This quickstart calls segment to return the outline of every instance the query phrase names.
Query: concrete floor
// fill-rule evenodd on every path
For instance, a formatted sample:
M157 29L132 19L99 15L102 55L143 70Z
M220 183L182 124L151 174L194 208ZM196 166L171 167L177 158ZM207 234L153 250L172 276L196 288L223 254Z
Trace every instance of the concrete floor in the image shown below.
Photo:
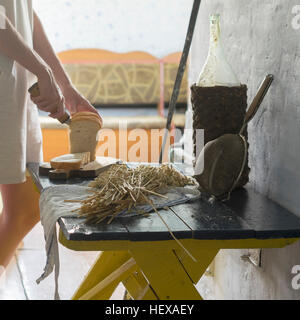
M42 274L46 258L44 246L44 238L43 229L40 223L25 237L22 245L16 252L14 257L6 271L5 278L0 280L0 300L53 300L54 294L54 276L52 274L38 285L36 284L36 280ZM74 292L81 282L98 255L98 252L76 252L59 245L60 263L59 292L62 300L67 300L71 298ZM213 299L212 292L212 278L204 276L196 286L202 296L206 299ZM124 286L120 284L111 298L113 300L122 300L124 293ZM1 196L0 198L0 213L2 209Z
M16 252L10 264L7 269L4 277L0 281L0 300L53 300L54 294L54 278L52 274L38 285L35 280L42 274L46 258L44 244L45 244L43 230L40 223L24 238L23 242ZM99 254L98 252L76 252L59 245L60 263L59 292L62 300L70 299ZM122 300L124 293L124 288L121 284L116 290L112 297L113 300ZM1 194L0 196L0 213L2 209Z
M42 273L45 263L45 254L43 232L42 226L38 224L23 241L23 246L18 249L6 272L6 278L0 289L0 300L53 300L54 288L54 279L53 274L37 285L35 281ZM65 248L61 244L59 248L60 254L60 266L59 289L61 300L70 299L72 295L81 282L98 255L98 252L75 252ZM124 293L124 288L120 285L115 292L112 299L117 300L121 300Z

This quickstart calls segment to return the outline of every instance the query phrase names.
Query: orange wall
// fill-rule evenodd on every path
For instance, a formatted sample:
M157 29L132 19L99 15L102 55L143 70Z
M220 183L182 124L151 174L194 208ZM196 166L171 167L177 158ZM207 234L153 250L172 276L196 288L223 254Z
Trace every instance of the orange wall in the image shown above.
M44 162L48 162L53 158L60 155L68 153L69 149L68 144L69 146L68 137L68 130L56 129L42 129L43 139L43 146Z

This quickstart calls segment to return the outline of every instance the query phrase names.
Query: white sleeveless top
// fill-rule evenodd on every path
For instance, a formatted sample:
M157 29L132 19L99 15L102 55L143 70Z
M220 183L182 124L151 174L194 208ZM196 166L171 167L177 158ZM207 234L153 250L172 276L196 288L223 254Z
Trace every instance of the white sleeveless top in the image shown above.
M31 102L27 91L36 79L32 74L17 63L2 54L0 49L0 184L7 184L20 183L26 181L26 162L38 162L42 161L42 153L41 151L42 139L37 108ZM5 11L7 17L28 45L33 48L33 13L32 0L0 0L1 12Z

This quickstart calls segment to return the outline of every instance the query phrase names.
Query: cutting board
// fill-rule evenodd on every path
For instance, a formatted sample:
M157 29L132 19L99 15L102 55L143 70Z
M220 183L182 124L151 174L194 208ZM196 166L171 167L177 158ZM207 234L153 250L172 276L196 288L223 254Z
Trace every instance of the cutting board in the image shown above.
M109 164L104 166L100 164L96 164L93 168L94 169L87 169L83 168L79 170L75 170L67 171L59 169L55 170L56 169L51 168L51 163L47 162L42 164L39 167L39 174L42 176L48 176L50 180L66 180L72 178L95 178L102 172L106 170L112 165L115 163ZM117 163L121 163L119 162L114 162Z

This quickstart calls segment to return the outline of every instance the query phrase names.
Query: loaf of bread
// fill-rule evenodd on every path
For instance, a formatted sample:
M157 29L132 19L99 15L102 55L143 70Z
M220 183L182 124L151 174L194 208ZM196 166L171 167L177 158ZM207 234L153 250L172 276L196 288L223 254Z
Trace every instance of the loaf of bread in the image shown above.
M102 128L102 120L100 116L94 113L90 112L79 112L72 116L72 119L75 120L82 118L88 119L86 118L93 120L91 119L95 120L100 123L100 124Z
M94 113L88 112L82 112L75 114L72 118L70 126L69 125L70 131L69 137L70 139L70 153L75 153L90 152L90 161L94 161L96 157L96 149L98 141L97 140L98 133L102 126L102 122L101 118Z
M94 117L101 121L102 123L102 121L101 117L97 114L92 112L78 112L72 116L73 119L83 116Z
M51 168L56 169L62 169L66 171L77 170L78 170L86 164L90 162L90 152L84 152L82 153L68 154L53 158L50 162L51 166Z
M101 124L100 120L95 117L91 116L93 117L85 116L79 116L81 117L72 118L72 122L76 122L85 120L88 121L94 122L98 124L100 127L100 129L102 125Z

